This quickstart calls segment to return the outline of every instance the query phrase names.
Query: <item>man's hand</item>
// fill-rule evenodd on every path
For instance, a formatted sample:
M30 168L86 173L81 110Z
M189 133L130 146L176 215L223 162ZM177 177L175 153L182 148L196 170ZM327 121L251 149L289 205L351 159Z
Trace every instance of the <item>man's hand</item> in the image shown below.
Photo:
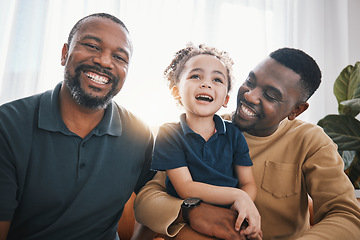
M235 222L237 218L238 214L236 211L224 208L218 207L205 203L201 203L200 205L194 208L190 209L188 214L191 228L198 232L199 232L208 236L215 237L220 239L231 240L243 240L244 236L240 236L239 232L235 231Z

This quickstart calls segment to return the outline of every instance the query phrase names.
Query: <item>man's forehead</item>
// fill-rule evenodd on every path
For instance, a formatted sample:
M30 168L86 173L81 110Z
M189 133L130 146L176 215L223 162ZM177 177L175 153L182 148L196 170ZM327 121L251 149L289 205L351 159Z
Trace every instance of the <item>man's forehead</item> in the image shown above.
M129 49L129 56L132 52L132 45L129 33L122 25L112 20L105 17L94 16L83 20L78 29L75 33L72 42L78 41L84 38L88 38L90 36L95 39L95 38L102 39L107 35L113 35L111 39L123 43L118 45L121 48L125 47ZM111 30L105 30L105 28L111 28Z
M85 32L89 32L97 30L102 29L102 27L109 26L115 29L116 28L117 28L122 32L126 32L125 28L121 25L110 19L104 17L94 16L95 17L90 17L82 21L79 26L78 29L75 34L77 33L77 34L87 31Z
M261 79L267 80L270 82L272 82L280 84L287 84L296 85L299 83L301 78L300 75L296 73L291 69L281 64L275 60L269 57L264 60L256 66L252 72L253 72L254 75L258 80L261 76Z

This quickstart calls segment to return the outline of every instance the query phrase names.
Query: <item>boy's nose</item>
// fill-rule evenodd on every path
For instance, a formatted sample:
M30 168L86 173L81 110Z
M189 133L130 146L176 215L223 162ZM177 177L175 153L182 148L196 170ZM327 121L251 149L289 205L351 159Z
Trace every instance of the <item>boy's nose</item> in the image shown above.
M204 81L203 83L202 81L201 88L212 88L211 85L212 84L210 84L206 81Z

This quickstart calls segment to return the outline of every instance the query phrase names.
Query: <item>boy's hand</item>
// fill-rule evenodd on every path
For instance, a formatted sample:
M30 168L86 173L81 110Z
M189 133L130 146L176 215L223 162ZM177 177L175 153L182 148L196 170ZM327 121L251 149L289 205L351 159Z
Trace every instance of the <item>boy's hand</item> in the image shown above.
M234 202L232 206L231 205L231 209L236 210L238 213L237 219L235 223L235 229L236 231L240 231L240 235L244 235L251 239L257 239L258 236L262 237L261 228L261 218L259 213L255 205L249 196L247 195L246 197L242 197ZM244 226L241 225L245 222L249 223L248 224L248 225L244 230Z

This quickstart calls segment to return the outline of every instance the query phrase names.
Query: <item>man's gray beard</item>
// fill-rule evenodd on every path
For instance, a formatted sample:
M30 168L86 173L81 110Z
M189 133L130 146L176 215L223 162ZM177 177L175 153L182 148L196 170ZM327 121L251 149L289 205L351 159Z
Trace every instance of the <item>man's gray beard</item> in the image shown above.
M64 81L67 87L68 87L73 98L78 104L84 107L91 109L106 109L106 107L110 104L112 99L114 95L113 96L114 89L111 90L104 98L94 97L87 93L81 88L79 79L81 73L76 71L76 75L73 79L70 74L66 71L65 70L64 77Z

